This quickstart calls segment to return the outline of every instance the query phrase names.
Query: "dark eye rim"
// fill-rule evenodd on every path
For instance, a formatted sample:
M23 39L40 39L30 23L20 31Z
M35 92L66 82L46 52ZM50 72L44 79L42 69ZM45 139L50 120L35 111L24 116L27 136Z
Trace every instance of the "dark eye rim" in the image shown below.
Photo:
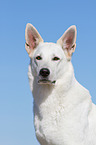
M40 56L36 56L37 61L38 60L41 60L43 58Z
M51 60L56 61L60 60L60 58L59 57L55 57Z

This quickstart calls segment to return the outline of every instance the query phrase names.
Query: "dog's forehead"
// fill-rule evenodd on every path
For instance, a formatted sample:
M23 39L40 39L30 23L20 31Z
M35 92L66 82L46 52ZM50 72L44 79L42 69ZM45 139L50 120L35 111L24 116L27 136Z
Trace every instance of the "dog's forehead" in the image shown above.
M37 48L37 49L36 53L40 53L38 54L43 53L48 55L49 53L49 55L53 54L56 55L56 54L60 55L64 54L63 50L62 49L60 45L59 47L59 45L55 43L50 43L46 42L44 43L40 43L40 44Z

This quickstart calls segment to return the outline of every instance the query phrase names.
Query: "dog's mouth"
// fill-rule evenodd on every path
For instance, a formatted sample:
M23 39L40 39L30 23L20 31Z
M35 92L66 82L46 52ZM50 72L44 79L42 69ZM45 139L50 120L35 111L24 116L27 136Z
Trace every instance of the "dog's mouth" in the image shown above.
M56 80L53 81L45 79L41 79L43 80L39 80L38 83L39 84L50 84L48 85L52 84L55 85L56 81Z

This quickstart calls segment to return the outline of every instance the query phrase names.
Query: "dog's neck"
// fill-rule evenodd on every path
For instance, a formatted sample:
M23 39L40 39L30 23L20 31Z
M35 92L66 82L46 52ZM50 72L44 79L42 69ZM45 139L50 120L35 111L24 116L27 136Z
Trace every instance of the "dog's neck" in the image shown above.
M42 104L43 103L51 96L51 97L55 97L57 93L59 96L62 96L62 94L66 96L67 93L74 84L75 83L75 79L74 72L72 64L71 64L67 72L63 74L63 76L57 80L55 85L46 85L48 84L44 85L46 84L39 85L41 84L37 84L36 78L34 76L33 89L33 93L34 101L37 105L37 106ZM61 97L57 98L57 99L61 99L59 98Z

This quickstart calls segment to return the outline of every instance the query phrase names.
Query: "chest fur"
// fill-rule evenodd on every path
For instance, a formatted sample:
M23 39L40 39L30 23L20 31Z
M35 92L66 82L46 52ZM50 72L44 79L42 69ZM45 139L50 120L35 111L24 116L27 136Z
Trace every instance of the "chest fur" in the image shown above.
M39 109L34 104L35 118L35 127L36 133L38 140L45 140L48 142L58 145L64 145L64 143L69 142L70 142L70 140L74 142L74 139L78 144L78 140L80 142L84 137L87 130L86 126L88 123L87 117L87 113L85 103L82 103L79 105L72 103L69 102L69 104L60 102L58 100L57 103L54 99L54 103L51 104L51 101L46 103L42 104ZM55 139L56 137L56 141Z

